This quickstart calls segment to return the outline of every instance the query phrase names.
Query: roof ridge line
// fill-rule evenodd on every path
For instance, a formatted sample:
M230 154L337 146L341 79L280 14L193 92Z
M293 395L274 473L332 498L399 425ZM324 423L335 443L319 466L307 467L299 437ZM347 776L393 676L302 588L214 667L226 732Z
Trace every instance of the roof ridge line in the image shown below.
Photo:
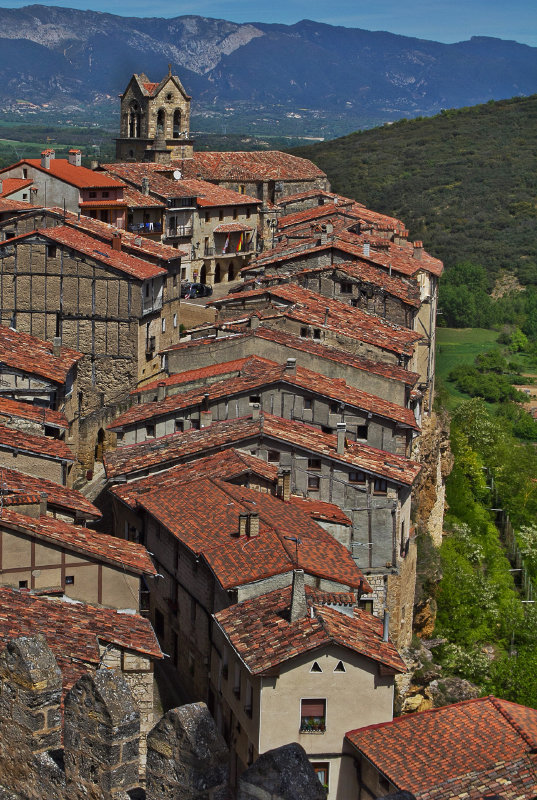
M507 721L511 726L524 740L533 750L537 750L537 740L533 739L511 715L508 710L502 707L501 702L513 702L504 700L501 698L497 698L492 695L490 695L485 698L490 700L492 704L497 710Z

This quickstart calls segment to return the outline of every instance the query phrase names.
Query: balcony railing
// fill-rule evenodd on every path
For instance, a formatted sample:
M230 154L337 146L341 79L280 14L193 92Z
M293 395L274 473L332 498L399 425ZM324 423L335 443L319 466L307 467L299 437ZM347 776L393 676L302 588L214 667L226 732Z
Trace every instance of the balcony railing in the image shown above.
M301 720L300 729L300 733L323 733L326 731L326 727L325 718L321 717L303 717Z
M132 224L127 226L129 231L133 233L145 234L160 233L162 232L162 224L156 222L152 223L151 222L147 223Z
M170 238L177 237L183 237L192 235L193 231L193 224L190 225L170 227L166 230L166 236Z

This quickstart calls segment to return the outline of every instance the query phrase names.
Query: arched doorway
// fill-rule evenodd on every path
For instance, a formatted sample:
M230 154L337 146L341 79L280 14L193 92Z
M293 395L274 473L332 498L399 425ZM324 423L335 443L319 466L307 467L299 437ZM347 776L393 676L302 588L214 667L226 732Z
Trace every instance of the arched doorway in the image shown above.
M94 452L94 457L95 461L103 462L104 447L105 433L104 429L100 428L97 435L97 439Z
M206 284L206 272L207 274L206 266L204 263L201 268L200 275L200 281L202 284Z
M214 282L216 283L220 283L221 281L221 269L220 264L218 261L215 266L215 275Z
M227 279L229 281L233 281L234 277L234 264L232 260L229 264L228 268Z

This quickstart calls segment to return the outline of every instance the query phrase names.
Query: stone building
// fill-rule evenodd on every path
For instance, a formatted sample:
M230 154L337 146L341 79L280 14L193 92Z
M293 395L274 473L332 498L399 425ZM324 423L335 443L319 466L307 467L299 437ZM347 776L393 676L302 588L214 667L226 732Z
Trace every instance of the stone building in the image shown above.
M406 671L405 664L383 630L383 621L355 607L349 595L323 592L304 587L304 574L296 569L292 586L270 592L234 605L215 614L217 628L213 641L213 658L211 664L211 682L216 705L215 718L229 744L232 757L231 781L260 755L282 741L297 741L305 750L330 800L353 800L356 796L356 778L352 762L343 755L344 736L353 719L365 725L374 725L392 720L394 675Z
M62 485L46 478L38 478L19 471L2 467L0 471L1 496L5 502L10 495L12 502L16 504L17 497L22 494L40 498L41 512L47 516L65 522L84 526L97 521L102 517L101 511L79 491Z
M170 158L192 159L193 142L190 137L190 97L186 93L178 77L171 75L171 66L168 75L159 82L150 82L145 74L134 74L121 97L120 137L116 141L116 157L118 161L150 161L164 163L169 163Z
M75 213L81 212L121 228L125 228L125 218L126 204L123 198L123 185L120 181L93 171L81 165L81 154L79 150L70 150L68 159L56 159L54 150L44 150L40 159L23 159L15 164L0 170L0 179L19 178L31 181L30 193L32 203L43 207L58 206Z

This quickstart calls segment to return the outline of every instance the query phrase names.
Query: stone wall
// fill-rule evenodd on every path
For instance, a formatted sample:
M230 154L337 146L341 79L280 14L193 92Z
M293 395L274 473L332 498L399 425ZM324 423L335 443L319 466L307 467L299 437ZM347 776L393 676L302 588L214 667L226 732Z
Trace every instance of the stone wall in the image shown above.
M186 800L231 800L228 779L229 752L205 704L197 703L170 710L156 725L147 737L147 765L144 790L140 785L139 770L140 742L140 713L127 683L117 671L104 667L93 673L83 674L65 696L63 731L61 718L62 674L43 635L21 637L8 642L0 657L0 797L13 800L126 800L133 797L157 800L180 797ZM251 796L282 800L305 797L320 800L324 795L304 752L298 745L288 745L265 755L258 768L247 771L239 793L241 800Z

